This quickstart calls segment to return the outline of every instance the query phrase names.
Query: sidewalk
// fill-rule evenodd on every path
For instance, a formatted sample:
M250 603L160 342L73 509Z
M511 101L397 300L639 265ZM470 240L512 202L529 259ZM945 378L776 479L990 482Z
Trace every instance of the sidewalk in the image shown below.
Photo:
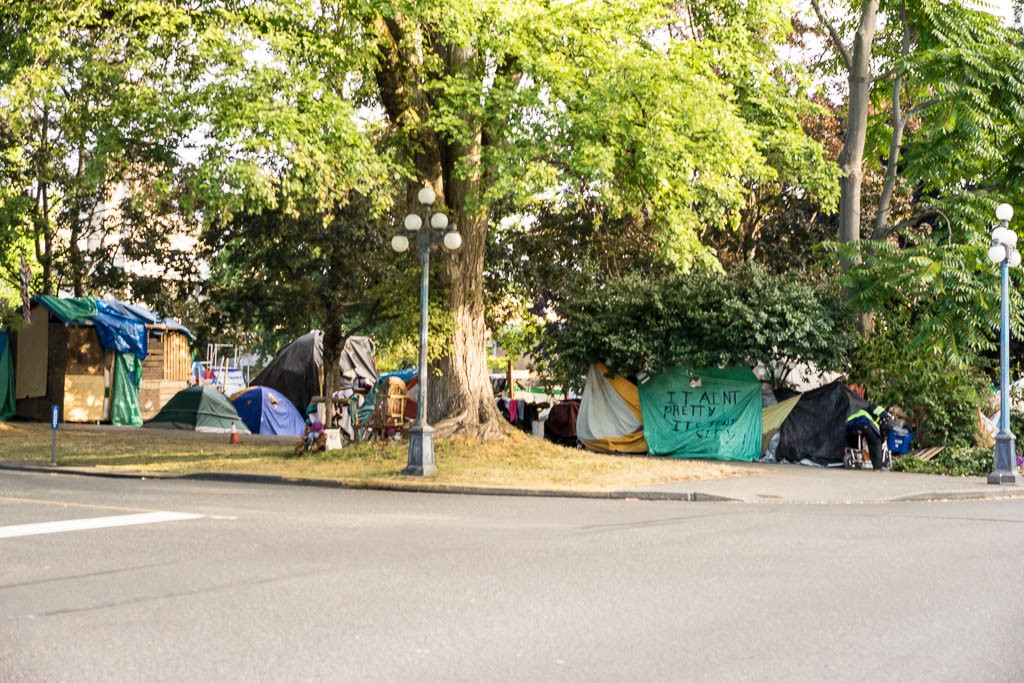
M431 485L428 480L412 478L392 486L359 485L349 486L335 481L288 479L281 477L213 472L179 477L184 479L230 481L272 484L304 485L433 493L488 495L598 498L704 502L731 502L781 504L848 504L894 502L975 500L1005 498L1024 498L1024 485L989 485L984 477L950 477L937 475L812 467L784 464L732 463L750 471L747 476L708 480L691 480L605 493L454 486L442 487ZM58 467L0 462L0 470L32 471L73 475L134 478L165 478L152 474L113 473L91 468Z
M695 500L712 499L754 503L815 503L842 504L911 501L962 500L1002 498L1024 498L1024 485L989 485L984 477L951 477L938 475L895 472L812 467L790 464L736 464L751 469L750 476L724 479L676 483L638 489L645 493L692 493Z

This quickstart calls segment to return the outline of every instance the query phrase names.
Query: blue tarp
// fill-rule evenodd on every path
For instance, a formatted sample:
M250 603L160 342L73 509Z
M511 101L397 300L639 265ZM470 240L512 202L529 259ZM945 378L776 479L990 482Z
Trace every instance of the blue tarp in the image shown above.
M44 295L38 295L33 299L45 307L64 324L94 325L97 330L101 346L106 349L132 353L141 361L148 355L148 326L164 327L184 333L190 340L194 340L192 333L185 327L174 320L162 318L145 307L114 300L97 300L91 297L67 299Z
M301 436L305 430L305 422L303 417L289 399L276 390L262 386L253 386L237 396L232 402L240 417L251 433L258 434L269 434L287 436Z
M129 352L133 354L140 360L144 360L148 353L148 339L146 323L138 318L125 316L125 310L121 307L113 306L109 301L96 301L98 313L91 319L96 327L101 346L106 349L112 349L119 352Z

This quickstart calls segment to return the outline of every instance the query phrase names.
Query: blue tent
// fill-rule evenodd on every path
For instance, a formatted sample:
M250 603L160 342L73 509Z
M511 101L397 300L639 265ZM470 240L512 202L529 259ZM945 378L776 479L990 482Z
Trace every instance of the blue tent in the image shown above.
M303 417L293 404L281 392L262 386L254 386L237 395L232 401L241 419L253 434L269 434L287 436L301 436L305 430L305 422Z

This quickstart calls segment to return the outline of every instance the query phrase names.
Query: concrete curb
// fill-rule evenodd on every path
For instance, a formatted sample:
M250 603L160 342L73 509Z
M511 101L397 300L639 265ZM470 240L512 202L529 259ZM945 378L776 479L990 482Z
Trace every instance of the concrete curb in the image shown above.
M285 477L274 475L214 472L180 475L105 471L93 469L0 462L0 470L5 470L108 478L213 481L278 485L306 486L355 490L376 490L396 492L447 494L598 499L700 502L741 502L736 499L697 492L641 491L621 491L599 492L452 486L427 486L340 482L331 480Z
M142 480L149 479L235 482L271 485L286 485L355 490L375 490L397 492L460 495L520 496L558 498L684 502L724 502L769 505L790 504L872 504L899 502L927 502L984 500L1024 498L1024 488L1009 488L1001 487L990 490L960 490L927 492L885 499L850 497L846 499L796 499L779 496L762 497L758 499L720 495L699 491L627 490L600 492L475 487L469 486L432 486L366 483L239 473L212 472L183 475L133 472L115 472L83 468L0 462L0 470ZM681 481L679 486L689 486Z

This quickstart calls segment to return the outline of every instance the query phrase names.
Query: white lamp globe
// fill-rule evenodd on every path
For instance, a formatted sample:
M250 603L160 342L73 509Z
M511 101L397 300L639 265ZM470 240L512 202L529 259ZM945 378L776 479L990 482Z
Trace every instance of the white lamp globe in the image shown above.
M1006 248L1000 243L989 248L988 252L988 256L991 262L998 264L1006 259Z
M1006 233L1003 237L1002 243L1009 247L1013 248L1017 246L1018 237L1015 231L1007 229Z
M1008 261L1009 267L1014 268L1020 264L1021 260L1021 252L1014 249L1010 254Z
M431 216L430 223L431 227L438 230L444 230L448 225L449 221L447 216L443 213L436 213Z
M408 249L409 243L408 239L403 235L394 235L391 241L391 246L394 251L400 253L404 252Z
M420 216L416 214L408 214L403 221L406 229L413 232L420 230L422 226L422 220Z
M996 209L996 219L1002 221L1008 221L1012 219L1014 212L1013 207L1007 203L1000 203Z
M432 189L428 187L420 189L417 196L420 203L426 205L432 205L436 199L436 195Z
M999 226L992 231L992 239L994 244L1007 244L1007 235L1010 231L1006 228L1002 226Z
M444 247L451 251L456 251L462 246L462 238L459 232L452 231L445 234L443 241Z

